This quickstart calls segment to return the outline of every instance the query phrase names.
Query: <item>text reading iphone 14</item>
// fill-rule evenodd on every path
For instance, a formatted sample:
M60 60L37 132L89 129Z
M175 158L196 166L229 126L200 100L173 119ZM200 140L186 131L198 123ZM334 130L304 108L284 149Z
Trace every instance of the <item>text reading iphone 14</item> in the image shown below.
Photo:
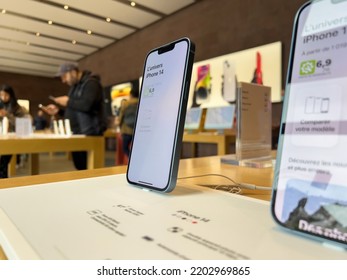
M322 241L329 241L346 246L347 240L347 109L347 0L322 0L307 3L298 11L294 27L286 88L274 181L274 188L272 202L272 212L275 219L278 223L288 229Z
M145 62L141 89L133 140L132 149L129 161L127 176L128 183L158 191L167 192L172 190L176 184L177 175L186 111L192 67L194 55L194 45L188 38L184 38L150 51L147 56Z

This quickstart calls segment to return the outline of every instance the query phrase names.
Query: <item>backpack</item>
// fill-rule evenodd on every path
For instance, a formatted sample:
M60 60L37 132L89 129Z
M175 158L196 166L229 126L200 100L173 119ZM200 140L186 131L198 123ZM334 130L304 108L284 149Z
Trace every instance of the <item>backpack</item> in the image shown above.
M127 108L125 109L124 113L123 122L128 126L131 128L134 128L135 124L137 109L138 103L131 103L133 104L129 104Z

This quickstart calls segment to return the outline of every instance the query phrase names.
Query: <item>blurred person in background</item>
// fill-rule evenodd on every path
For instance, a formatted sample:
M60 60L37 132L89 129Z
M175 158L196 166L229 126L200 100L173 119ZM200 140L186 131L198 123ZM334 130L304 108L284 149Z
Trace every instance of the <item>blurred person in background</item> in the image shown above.
M38 110L37 114L34 118L33 123L33 125L35 129L35 131L45 130L47 126L48 123L47 120L44 115L44 113L41 109L39 110Z
M70 63L66 63L61 65L56 76L60 78L63 83L69 85L70 89L67 95L58 97L51 97L55 104L51 104L41 108L47 113L51 115L62 114L65 119L69 119L71 128L73 134L82 134L92 136L102 135L106 127L103 105L103 89L101 84L100 77L87 70L81 71L76 64ZM72 152L73 161L76 169L82 170L87 168L87 152L81 151L83 152Z
M0 109L0 120L2 121L4 117L7 117L9 123L8 130L10 132L15 132L15 118L20 117L20 118L25 117L30 117L29 113L26 109L19 105L14 91L12 87L8 85L0 85L0 100L1 104ZM8 165L13 155L0 155L0 178L8 178Z
M139 95L139 91L133 88L130 93L130 98L122 103L120 110L118 119L116 124L120 126L120 130L122 138L122 147L123 153L129 157L130 153L133 136L136 117L137 110L139 99L138 100Z

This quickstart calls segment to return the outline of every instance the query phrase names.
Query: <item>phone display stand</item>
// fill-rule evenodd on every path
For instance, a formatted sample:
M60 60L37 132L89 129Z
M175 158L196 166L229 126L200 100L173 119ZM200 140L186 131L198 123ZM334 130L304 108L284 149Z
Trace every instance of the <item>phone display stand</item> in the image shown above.
M234 165L251 167L256 168L267 168L273 166L273 161L271 155L272 118L271 107L271 89L272 88L256 84L244 83L242 82L238 84L237 97L237 122L236 145L236 154L222 157L221 162Z
M58 135L71 136L72 134L70 123L70 120L68 119L63 119L65 120L59 119L61 120L54 120L53 123L53 130L54 134Z
M3 135L7 135L8 133L9 125L9 121L7 117L5 116L0 123L0 134Z
M32 134L33 130L32 127L32 123L31 118L26 117L28 118L23 117L25 118L16 118L15 121L15 132L16 136L23 137L27 136Z

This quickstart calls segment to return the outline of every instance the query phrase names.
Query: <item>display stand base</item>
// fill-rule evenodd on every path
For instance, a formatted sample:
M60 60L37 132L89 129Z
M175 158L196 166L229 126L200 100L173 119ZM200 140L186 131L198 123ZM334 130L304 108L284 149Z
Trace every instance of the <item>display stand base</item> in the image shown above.
M254 158L239 160L236 157L236 155L226 155L228 156L223 156L221 159L221 163L229 164L237 166L249 167L256 168L272 168L275 164L274 165L274 161L270 156L264 157Z

